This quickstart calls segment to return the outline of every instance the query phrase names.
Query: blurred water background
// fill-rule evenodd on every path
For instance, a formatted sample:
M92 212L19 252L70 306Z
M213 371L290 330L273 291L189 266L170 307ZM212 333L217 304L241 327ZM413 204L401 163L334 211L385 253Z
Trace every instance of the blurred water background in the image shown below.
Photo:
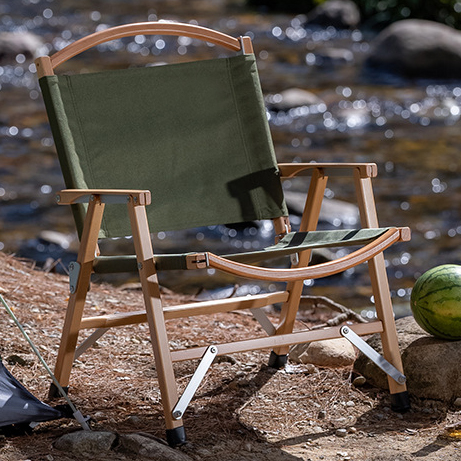
M395 304L406 307L414 281L422 272L438 264L459 263L461 232L460 210L461 162L459 152L461 141L461 81L409 80L381 73L363 72L362 63L369 52L373 33L360 30L338 30L332 27L306 27L304 15L270 13L249 9L239 0L200 1L44 0L0 0L0 32L31 33L42 39L41 54L50 53L83 36L106 27L131 22L154 20L189 22L216 29L234 36L252 35L272 132L279 161L374 162L378 163L379 175L374 184L380 225L411 226L412 241L396 245L386 252L391 288ZM62 271L76 245L70 210L55 204L55 194L63 184L31 57L20 53L0 61L0 250L36 259L41 264L50 259ZM138 36L99 47L98 51L86 53L76 62L87 71L101 69L102 62L111 67L207 58L221 55L223 50L186 38ZM351 307L362 309L373 305L367 285L352 286L352 282L361 282L365 267L320 282L306 281L306 293L329 295ZM256 236L266 241L270 225L265 224L242 227L221 227L195 230L181 235L181 243L198 247L209 237L218 249L232 239L236 248L256 248ZM340 213L334 217L328 209L323 216L322 227L355 226L357 218L355 209L344 204L355 201L352 180L341 181L327 190L326 201ZM293 223L299 222L297 207L300 193L308 189L304 178L285 184L290 195ZM163 282L176 290L195 290L202 281L196 277L188 280L168 279ZM154 244L163 251L171 246L171 235L162 233L154 237ZM276 289L242 283L245 290ZM304 93L295 93L300 89L312 92L308 99ZM297 103L286 103L293 94ZM60 232L55 236L46 231Z

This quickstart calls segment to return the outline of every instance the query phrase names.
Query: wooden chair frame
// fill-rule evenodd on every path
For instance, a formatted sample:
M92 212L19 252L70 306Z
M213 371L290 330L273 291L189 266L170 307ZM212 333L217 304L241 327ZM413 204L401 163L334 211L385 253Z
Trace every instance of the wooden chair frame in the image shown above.
M403 374L383 253L384 249L396 242L408 240L410 236L409 228L394 228L389 230L377 241L339 260L308 267L311 250L300 251L298 261L289 269L269 269L232 262L211 253L198 253L190 257L190 267L212 267L240 276L263 280L288 281L286 290L268 294L167 307L162 305L146 210L151 201L150 192L143 190L98 190L64 190L59 193L58 203L68 205L85 201L88 205L76 264L78 268L71 291L55 371L56 378L62 386L68 387L74 359L111 327L148 322L165 416L168 443L175 447L185 441L182 415L173 415L173 409L179 400L172 362L201 358L206 351L206 347L175 351L169 349L165 320L242 309L256 309L272 303L282 303L281 317L271 336L218 345L218 355L268 348L272 350L270 364L276 368L284 365L290 345L341 337L340 327L332 327L320 330L292 332L303 287L303 280L328 276L364 262L368 262L378 321L355 325L350 328L359 335L381 334L384 358ZM98 236L105 207L118 202L126 202L131 226L145 306L145 311L83 318L84 308L89 283L98 249ZM282 178L292 178L299 175L310 174L310 184L299 231L314 231L317 227L322 201L329 176L349 175L355 183L362 228L377 228L378 223L371 181L377 174L376 165L371 163L348 164L309 163L307 164L279 164ZM77 41L50 57L41 57L36 62L39 76L54 75L54 70L65 61L87 49L110 40L140 34L180 35L196 38L248 54L253 53L250 37L234 38L202 27L185 24L148 22L116 27L99 32ZM405 383L389 378L389 386L395 409L404 411L409 407ZM291 229L287 218L279 218L273 221L276 233L282 235ZM84 329L97 329L84 344L77 349L79 332Z

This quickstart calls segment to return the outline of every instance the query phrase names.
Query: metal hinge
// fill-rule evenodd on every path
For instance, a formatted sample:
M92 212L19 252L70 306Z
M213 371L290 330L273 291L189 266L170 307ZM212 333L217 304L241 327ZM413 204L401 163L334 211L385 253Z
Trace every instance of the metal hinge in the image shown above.
M209 265L208 253L194 253L186 255L186 265L187 269L203 269L208 267Z
M78 262L75 261L70 263L68 267L69 271L69 275L70 293L74 294L76 290L81 266Z

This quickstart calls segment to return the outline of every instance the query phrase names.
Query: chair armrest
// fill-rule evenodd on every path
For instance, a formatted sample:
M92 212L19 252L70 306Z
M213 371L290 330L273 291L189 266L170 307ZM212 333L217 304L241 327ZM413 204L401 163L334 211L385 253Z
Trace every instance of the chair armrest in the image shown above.
M132 199L136 205L144 206L151 204L151 193L147 190L129 190L107 189L66 189L59 192L56 197L57 203L61 205L67 205L79 203L88 203L92 198L97 197L102 203L126 203Z
M377 176L377 165L374 163L280 163L278 165L280 172L282 178L290 178L302 174L306 174L316 169L321 169L326 176L344 176L351 175L356 170L358 170L361 178L372 178Z

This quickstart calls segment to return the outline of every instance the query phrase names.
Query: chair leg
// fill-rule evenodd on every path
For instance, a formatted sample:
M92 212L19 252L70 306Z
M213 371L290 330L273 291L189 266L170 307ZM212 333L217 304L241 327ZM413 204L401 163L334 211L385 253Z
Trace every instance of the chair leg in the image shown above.
M383 356L403 374L403 368L395 325L393 309L390 297L390 293L384 258L382 253L368 262L369 270L375 303L376 310L378 319L383 323L383 331L381 335L383 350ZM364 178L360 176L359 172L355 172L355 178L356 190L361 219L362 227L379 227L371 181L369 177ZM399 412L404 412L410 409L410 403L406 385L397 383L392 379L388 377L392 409Z
M393 310L383 254L381 254L368 262L372 284L377 316L383 325L383 331L381 334L381 338L384 358L396 367L399 371L403 373L403 368L394 318ZM392 410L398 412L407 412L410 408L410 402L408 392L405 384L398 383L393 379L388 376L388 381L390 393Z
M321 169L315 169L312 174L299 231L307 231L316 230L322 202L328 179ZM286 289L290 294L289 298L282 307L279 324L276 330L276 334L287 334L292 333L304 285L303 280L289 283ZM271 354L268 365L274 368L282 368L286 365L289 346L274 349ZM312 252L308 250L300 253L298 258L297 267L308 266Z
M186 436L182 419L176 420L172 415L174 407L178 400L178 394L170 352L158 282L153 256L153 252L145 207L137 206L131 200L128 206L133 234L134 244L137 256L138 266L152 344L166 424L166 433L167 441L170 446L176 447L186 443Z
M84 224L77 261L79 269L76 286L72 290L69 301L62 333L60 345L54 373L58 381L64 389L67 389L73 364L80 326L87 293L90 281L97 243L100 226L104 209L104 204L97 200L90 201ZM55 385L51 384L48 397L53 398L57 396L57 390Z

